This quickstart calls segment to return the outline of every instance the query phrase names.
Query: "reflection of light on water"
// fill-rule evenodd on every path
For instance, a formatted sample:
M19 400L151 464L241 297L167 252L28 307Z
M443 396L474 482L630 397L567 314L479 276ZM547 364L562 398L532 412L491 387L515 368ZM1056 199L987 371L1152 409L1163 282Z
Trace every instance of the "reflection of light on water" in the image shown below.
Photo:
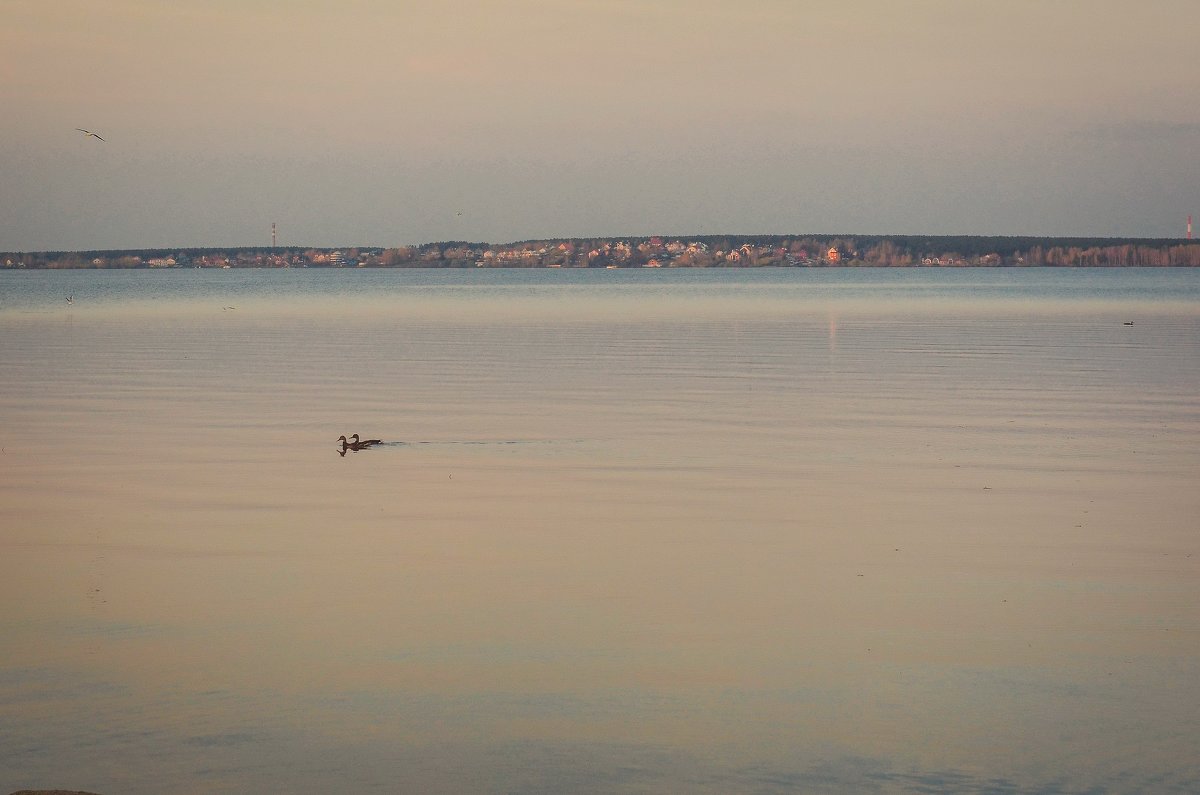
M650 284L606 290L518 285L390 288L387 279L459 279L459 274L377 274L342 274L327 293L277 296L221 290L142 303L78 301L67 313L56 284L43 312L0 311L0 443L0 513L21 517L1 528L0 769L23 782L52 779L63 769L100 771L89 789L120 792L127 758L166 789L228 791L344 788L346 755L402 791L469 790L483 779L508 789L613 789L606 771L639 765L653 788L716 792L760 788L767 773L800 789L981 789L964 768L1037 786L1041 769L1088 782L1194 780L1185 656L1196 591L1188 538L1196 498L1178 486L1199 450L1194 416L1197 304L1175 315L1130 301L1094 318L1099 303L884 295L828 285L678 292ZM328 460L327 444L350 429L386 439L373 450ZM854 759L914 758L896 770L830 758L830 726ZM1156 744L1148 771L1116 754L1131 739ZM917 743L891 731L900 712L924 727ZM978 754L998 726L1008 743L1000 753ZM837 350L840 315L851 318L851 348ZM1002 720L977 730L973 716L996 705ZM297 755L319 759L297 785ZM827 356L815 345L826 314ZM668 778L700 764L677 788ZM1128 726L1155 726L1149 742Z

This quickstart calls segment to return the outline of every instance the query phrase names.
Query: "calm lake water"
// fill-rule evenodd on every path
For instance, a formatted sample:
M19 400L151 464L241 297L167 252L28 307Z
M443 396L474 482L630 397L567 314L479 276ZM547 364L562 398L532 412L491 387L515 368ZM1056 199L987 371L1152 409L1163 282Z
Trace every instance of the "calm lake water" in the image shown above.
M52 786L106 793L862 793L1200 793L1200 270L867 270L715 271L234 271L0 272L0 791ZM339 456L336 438L356 432L386 444Z

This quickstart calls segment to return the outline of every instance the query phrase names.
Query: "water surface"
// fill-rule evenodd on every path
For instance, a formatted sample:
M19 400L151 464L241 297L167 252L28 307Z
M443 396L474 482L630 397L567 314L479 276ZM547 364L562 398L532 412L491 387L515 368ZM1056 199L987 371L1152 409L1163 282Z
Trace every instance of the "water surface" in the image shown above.
M229 271L0 273L0 781L10 789L51 786L115 793L265 792L1197 792L1199 680L1200 275L1189 271L861 271ZM340 456L334 439L356 431L389 444Z

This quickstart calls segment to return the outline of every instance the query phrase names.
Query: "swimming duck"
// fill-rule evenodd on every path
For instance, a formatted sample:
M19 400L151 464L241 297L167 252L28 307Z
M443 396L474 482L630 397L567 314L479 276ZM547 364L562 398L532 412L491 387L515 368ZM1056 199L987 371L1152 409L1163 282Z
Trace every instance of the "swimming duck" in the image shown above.
M371 446L382 443L380 439L364 440L360 440L359 436L356 432L349 440L344 436L340 436L338 440L342 446L341 451L343 455L346 450L352 450L356 451L360 450L369 449Z

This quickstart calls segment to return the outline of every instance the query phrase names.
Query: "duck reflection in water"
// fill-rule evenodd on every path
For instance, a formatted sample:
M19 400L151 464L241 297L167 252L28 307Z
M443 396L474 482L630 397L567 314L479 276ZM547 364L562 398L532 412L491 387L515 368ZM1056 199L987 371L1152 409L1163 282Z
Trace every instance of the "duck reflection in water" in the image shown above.
M360 440L359 434L355 433L348 440L346 436L340 436L338 440L341 444L339 451L339 455L344 457L347 451L358 451L368 449L383 442L379 439Z

